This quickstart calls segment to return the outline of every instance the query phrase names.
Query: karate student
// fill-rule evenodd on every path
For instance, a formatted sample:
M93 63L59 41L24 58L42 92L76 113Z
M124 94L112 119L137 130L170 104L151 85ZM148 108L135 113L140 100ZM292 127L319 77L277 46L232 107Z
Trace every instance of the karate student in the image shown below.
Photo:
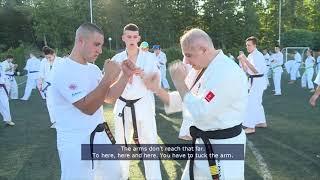
M104 36L102 30L94 24L88 23L84 23L76 30L75 43L73 49L69 57L66 57L61 63L57 63L53 68L52 77L50 78L51 88L48 93L48 97L52 98L52 106L49 107L56 121L57 139L57 145L61 166L61 180L81 180L102 179L106 180L115 179L120 179L120 166L119 161L95 161L81 160L81 144L114 144L114 138L103 117L103 102L114 102L121 94L133 72L139 70L129 61L124 61L121 65L121 73L119 78L120 67L117 63L106 61L104 65L105 74L102 76L101 70L95 65L91 63L102 53L102 46L104 42ZM90 141L92 136L92 142Z
M166 77L166 66L167 60L166 55L165 53L161 51L160 45L154 45L153 48L155 57L156 57L158 65L159 70L160 68L161 76L161 83L162 87L166 89L170 89L170 87Z
M63 59L59 57L56 56L55 52L52 48L45 46L42 50L45 56L41 62L40 69L40 77L38 81L38 86L39 90L43 93L46 100L47 108L50 109L49 106L52 106L52 100L48 97L47 96L48 93L47 93L51 87L50 77L52 75L52 71L53 67L56 63L61 63L61 62ZM50 120L51 124L51 128L55 128L55 121L53 116L52 115L51 111L48 111L49 113Z
M239 55L238 59L243 69L249 76L249 82L250 86L249 91L248 104L245 119L243 124L246 128L245 130L246 134L255 133L255 127L267 127L264 110L262 102L263 93L267 86L267 83L265 78L267 71L267 67L262 53L257 50L257 39L254 37L249 37L246 41L246 47L249 54L248 58L243 54Z
M18 99L18 88L17 83L14 76L15 71L18 66L17 64L13 64L14 57L12 55L8 55L5 61L4 60L1 64L8 82L8 86L7 89L9 93L9 98L12 99Z
M211 38L203 31L199 29L191 29L180 38L180 42L184 58L184 62L192 66L191 71L184 63L180 62L176 63L169 67L171 77L177 90L169 93L159 86L157 82L160 78L156 75L143 78L147 87L156 93L165 104L166 109L170 112L176 111L182 108L183 114L183 120L179 134L179 138L187 140L192 140L193 144L203 144L205 140L207 144L240 144L245 145L246 141L246 137L241 125L244 119L248 97L248 85L247 78L245 74L236 63L225 55L221 50L216 50L213 45ZM244 180L244 160L198 160L190 159L187 163L181 179L214 179L218 178L222 180L236 179L239 180Z
M280 96L282 95L281 88L281 78L283 70L282 66L283 62L283 55L280 50L280 48L281 47L277 46L275 48L275 55L274 53L271 57L271 66L273 73L273 77L275 96Z
M26 65L24 69L28 71L27 78L27 80L24 95L21 99L21 100L25 100L25 101L29 99L30 95L31 95L32 89L36 89L37 85L37 81L39 78L40 60L37 58L31 53L30 52L30 57L27 61Z
M299 69L301 64L302 58L300 54L297 50L295 50L294 61L291 68L290 73L290 80L289 84L293 84L300 75Z
M304 63L305 67L305 70L302 76L301 80L301 84L302 88L304 88L309 87L307 88L311 91L309 92L314 92L314 85L312 81L312 80L314 73L314 68L315 60L313 56L312 57L312 52L311 50L307 50L306 55L307 53L307 57Z
M9 93L7 88L6 88L9 84L5 75L5 73L2 67L2 64L0 64L0 112L3 117L3 119L6 125L13 126L16 124L13 122L12 121L10 110L9 101Z
M155 103L153 93L146 88L141 77L137 74L130 80L120 98L116 101L113 113L114 113L115 123L115 132L117 143L122 144L129 144L133 138L135 145L144 144L157 144L157 131L155 117ZM140 40L139 29L137 25L133 24L128 24L124 27L123 32L122 39L126 46L125 51L119 53L114 56L112 60L119 63L127 59L141 69L142 69L144 74L155 73L153 72L160 73L156 65L156 60L152 53L146 52L139 50L138 43ZM160 164L159 160L143 160L146 179L161 179ZM129 160L121 160L122 174L122 179L128 179L129 175Z
M267 49L264 49L263 52L263 54L267 68L266 75L265 75L268 87L270 85L269 78L271 78L272 71L270 67L270 56Z

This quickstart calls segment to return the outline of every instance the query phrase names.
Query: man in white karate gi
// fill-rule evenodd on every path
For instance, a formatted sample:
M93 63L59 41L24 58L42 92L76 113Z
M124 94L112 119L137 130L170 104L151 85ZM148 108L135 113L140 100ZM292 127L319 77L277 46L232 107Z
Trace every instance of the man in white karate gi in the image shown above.
M155 104L153 92L147 89L144 84L140 74L136 74L130 80L120 98L116 101L113 113L114 113L115 123L115 134L117 143L122 144L130 144L132 139L136 145L145 144L157 144L157 131L155 117ZM157 67L154 55L151 53L139 50L138 43L140 40L139 29L137 25L130 23L124 27L122 38L126 46L125 51L118 53L111 60L120 63L127 60L133 63L139 68L143 70L143 74L156 73L160 73ZM159 160L143 160L146 179L150 180L161 179L160 164ZM123 160L120 162L122 170L122 179L128 179L129 175L129 160Z
M31 53L30 52L30 57L27 61L26 65L24 69L27 70L28 74L27 75L27 79L24 95L22 98L19 99L26 101L28 100L32 92L32 90L37 88L37 82L39 78L40 60L37 58Z
M5 74L5 72L2 67L2 64L0 64L0 112L3 117L3 121L4 121L6 125L10 126L14 126L15 124L12 120L11 115L9 103L9 92L7 88L8 85L9 87L9 83Z
M48 110L51 109L50 106L52 106L52 101L48 96L47 98L48 93L47 93L51 87L50 77L52 75L52 71L53 67L56 63L61 63L61 62L63 59L59 57L56 56L55 52L52 48L45 46L42 50L45 56L41 62L40 69L40 77L38 81L38 89L43 93L46 100L46 103ZM55 121L53 116L52 115L51 111L48 111L51 124L51 128L55 128Z
M14 57L12 55L8 55L5 61L4 60L1 64L8 82L8 87L7 87L9 94L9 98L12 99L18 99L18 88L17 83L15 79L15 74L14 76L15 71L18 66L17 64L13 64Z
M265 77L267 72L267 67L262 53L257 50L257 39L254 37L249 37L246 41L246 47L249 54L248 58L243 54L238 57L240 64L244 71L248 74L249 78L249 85L250 83L248 103L245 119L242 125L246 127L245 131L247 134L255 133L255 127L267 127L265 115L263 106L262 101L263 93L267 86L267 82Z
M170 89L170 87L168 81L166 77L166 67L167 59L166 55L162 50L161 52L161 48L160 45L155 45L153 46L154 54L155 55L158 65L159 70L160 68L161 76L161 83L162 87L166 89Z
M277 46L275 48L275 55L274 53L271 57L271 66L273 73L273 77L275 96L280 96L282 95L281 88L281 78L283 71L282 64L283 66L283 55L280 50L280 48L281 47Z
M295 51L294 60L290 69L290 80L289 84L291 84L295 83L296 79L300 77L300 74L299 69L301 65L302 59L301 55L300 54L296 49Z
M307 56L307 57L304 63L304 72L301 78L301 87L304 88L308 88L310 92L315 92L314 85L312 81L314 73L314 68L315 60L313 56L312 55L312 50L307 50L306 54Z
M114 138L103 116L103 106L104 102L113 102L119 97L126 85L129 79L137 69L131 61L124 61L121 65L122 71L119 78L120 67L117 63L106 61L104 65L104 75L102 75L101 70L95 65L91 63L102 53L102 46L104 42L104 36L102 30L94 24L88 23L84 23L76 31L75 43L70 56L65 58L62 62L57 64L53 68L52 76L50 80L51 84L51 88L48 93L48 97L52 98L53 106L49 107L56 121L57 139L57 145L61 166L61 180L86 180L101 179L105 180L116 179L120 179L120 166L119 161L95 161L81 160L81 144L115 144ZM94 139L91 141L92 133Z
M179 134L179 138L187 140L193 140L193 143L198 144L208 143L213 144L240 144L245 145L246 141L246 137L241 125L244 119L248 97L248 82L245 74L234 61L229 58L220 50L216 50L213 45L211 38L203 31L199 29L191 29L181 37L180 42L184 58L184 63L180 62L173 64L169 69L172 78L177 91L169 93L158 85L159 77L145 77L144 81L147 87L156 93L165 104L166 112L174 112L182 109L183 113L183 120ZM218 179L227 180L231 179L244 180L244 160L196 160L190 159L187 163L181 179ZM185 63L189 64L193 67L188 74L188 68ZM222 135L218 138L212 134Z

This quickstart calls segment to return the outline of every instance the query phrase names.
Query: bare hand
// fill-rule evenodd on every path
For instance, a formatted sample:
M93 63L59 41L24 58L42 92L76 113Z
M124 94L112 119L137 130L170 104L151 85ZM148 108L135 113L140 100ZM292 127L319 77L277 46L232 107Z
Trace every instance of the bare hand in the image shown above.
M107 59L104 64L104 69L106 80L111 82L115 82L117 80L119 75L121 71L120 65L117 63L113 61L110 61L110 59Z
M148 74L144 74L142 78L145 85L147 89L151 90L153 92L157 92L159 90L160 86L160 77L158 73L152 73Z
M311 106L315 107L316 106L316 102L319 96L315 94L310 98L309 102L311 105Z
M246 59L246 56L243 54L241 54L236 58L240 61L242 61Z
M169 66L169 72L172 79L174 83L175 85L176 83L174 82L184 82L185 79L188 73L187 65L180 61L175 63L174 63Z
M128 60L123 61L121 65L121 68L123 73L128 79L132 77L134 74L138 74L141 73L142 70L139 68L137 68L133 62L127 59Z

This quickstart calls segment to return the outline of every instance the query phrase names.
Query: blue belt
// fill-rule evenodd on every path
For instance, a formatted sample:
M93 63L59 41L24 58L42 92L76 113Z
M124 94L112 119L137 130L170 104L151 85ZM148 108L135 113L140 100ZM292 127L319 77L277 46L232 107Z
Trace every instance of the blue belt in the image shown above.
M30 71L27 73L35 73L40 71Z

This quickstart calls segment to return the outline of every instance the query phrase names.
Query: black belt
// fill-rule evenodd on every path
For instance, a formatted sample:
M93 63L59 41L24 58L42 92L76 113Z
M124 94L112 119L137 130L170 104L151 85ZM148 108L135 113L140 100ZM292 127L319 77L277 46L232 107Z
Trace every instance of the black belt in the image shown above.
M30 71L27 73L35 73L40 71Z
M105 131L112 144L115 144L116 142L114 136L113 136L111 131L107 123L108 122L103 122L105 123L98 124L94 131L91 133L90 138L90 148L92 164L92 169L94 169L93 154L93 146L95 134L96 132L100 132Z
M1 86L5 91L9 99L9 93L5 85L6 84L0 84L0 88Z
M51 87L51 83L46 81L47 85L42 89L43 92L47 90L50 85Z
M254 77L255 78L263 77L265 75L263 74L258 74L256 75L249 75L250 81L251 86L253 82Z
M51 87L51 83L46 81L47 85L43 88L42 89L41 91L44 93L45 97L48 96L46 94L46 90L47 90L50 85Z
M190 159L189 170L189 174L190 180L194 180L194 173L193 169L195 156L195 142L197 138L201 138L205 145L208 160L210 169L210 173L212 177L212 179L217 180L219 179L219 173L215 160L214 156L209 157L209 154L213 154L214 153L210 141L210 139L227 139L235 137L239 135L242 131L242 124L229 128L220 130L210 131L203 131L194 126L190 126L190 134L192 137L192 143L194 151L192 152L193 154L192 158Z
M127 146L127 143L125 133L125 122L124 111L125 107L130 107L131 111L132 120L133 126L133 139L136 145L139 147L140 145L138 137L137 125L136 120L135 108L134 103L135 103L141 99L142 98L131 100L127 100L120 96L119 99L127 104L123 107L122 112L119 116L122 117L123 126L124 138L125 145Z

